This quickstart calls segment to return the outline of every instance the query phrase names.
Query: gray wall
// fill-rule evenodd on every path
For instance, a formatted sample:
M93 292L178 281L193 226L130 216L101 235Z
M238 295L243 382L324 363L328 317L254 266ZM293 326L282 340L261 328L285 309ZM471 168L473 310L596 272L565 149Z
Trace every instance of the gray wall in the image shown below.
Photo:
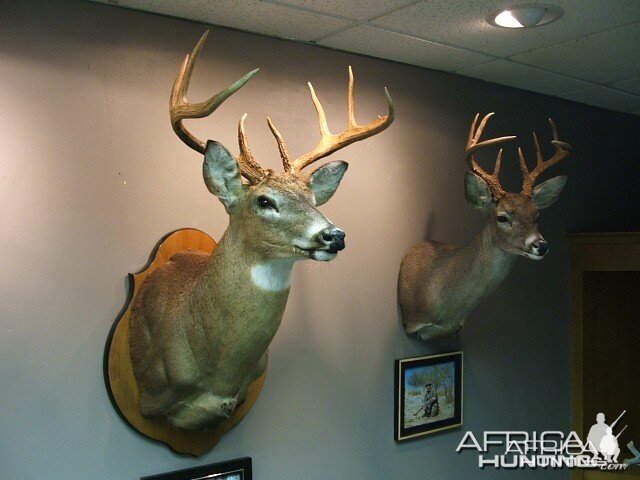
M397 121L387 132L333 155L352 163L341 188L323 211L348 233L348 248L331 264L304 262L296 265L291 296L282 326L272 345L268 378L255 408L212 451L197 459L179 456L137 434L119 418L109 401L103 381L103 352L107 335L127 297L126 273L142 269L155 243L169 231L191 225L219 238L228 221L220 204L206 191L200 175L201 160L172 134L167 113L168 92L181 60L204 30L202 25L90 3L1 0L0 5L0 206L0 478L125 479L247 455L253 457L257 479L534 478L568 478L568 472L500 472L478 469L476 455L454 451L464 431L570 429L568 253L565 231L634 230L640 225L637 204L639 119L457 76L221 29L214 29L195 72L190 99L203 99L258 65L262 72L207 120L192 122L192 130L235 148L237 119L248 110L247 128L254 154L267 166L280 169L275 143L263 121L268 114L279 124L294 154L309 149L317 140L315 117L305 84L312 79L336 131L345 121L346 65L353 65L357 78L358 118L364 121L385 110L383 87L388 85L397 105ZM531 156L528 130L535 128L548 140L547 116L556 119L563 137L575 146L575 156L554 169L570 177L559 202L542 214L541 227L553 249L543 262L519 260L507 282L472 315L460 337L429 347L407 338L399 325L395 288L399 260L410 245L426 237L464 243L480 228L480 215L464 203L462 184L465 167L462 152L472 114L497 110L488 135L520 134ZM399 358L462 348L465 353L464 428L402 445L393 441L393 360ZM513 189L520 184L514 151L509 151L504 182Z

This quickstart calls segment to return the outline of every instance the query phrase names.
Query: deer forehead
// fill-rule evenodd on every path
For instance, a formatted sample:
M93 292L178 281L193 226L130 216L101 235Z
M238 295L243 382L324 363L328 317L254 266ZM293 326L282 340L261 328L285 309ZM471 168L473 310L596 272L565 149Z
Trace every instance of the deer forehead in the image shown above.
M265 195L273 195L285 199L285 198L297 201L310 202L314 200L313 195L307 183L296 176L286 173L281 174L270 171L258 184L249 187L249 193L254 196Z
M504 212L522 219L527 219L534 220L538 215L538 209L535 205L531 196L520 193L507 192L500 198L496 204L496 212Z

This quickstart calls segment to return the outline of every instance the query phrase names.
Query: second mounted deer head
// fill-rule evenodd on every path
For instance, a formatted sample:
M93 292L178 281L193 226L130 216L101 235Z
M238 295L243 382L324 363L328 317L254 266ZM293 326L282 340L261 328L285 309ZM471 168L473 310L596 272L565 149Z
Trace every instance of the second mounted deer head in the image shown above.
M202 103L188 103L185 98L196 59L204 44L208 31L184 61L171 92L170 115L173 130L184 143L204 156L203 177L208 190L220 199L229 216L229 225L217 247L211 255L193 251L181 252L147 278L134 302L130 323L130 346L133 371L140 394L140 411L146 417L166 419L174 426L191 430L215 426L225 421L245 399L249 384L263 373L267 362L267 349L280 324L288 297L293 263L303 259L330 261L345 247L343 231L331 223L317 208L332 198L347 168L347 162L329 162L306 174L302 169L350 144L381 132L394 121L394 106L386 89L389 113L365 125L357 125L355 118L353 73L349 70L347 127L340 134L332 134L328 128L324 110L313 88L309 85L320 128L321 140L311 151L295 158L291 156L281 135L269 118L268 125L276 139L284 169L283 173L264 169L250 152L244 126L245 114L238 124L239 155L235 157L220 142L200 140L185 128L182 120L206 117L258 72L250 72L229 87Z
M554 203L566 182L566 176L554 177L536 186L535 182L544 171L569 155L571 148L569 144L560 140L555 123L550 119L553 136L554 153L549 159L544 158L537 136L533 134L537 162L532 171L528 169L522 150L518 150L523 179L521 192L506 192L499 180L503 150L499 150L493 172L488 174L474 158L474 152L487 146L515 140L515 135L480 141L485 126L493 113L489 113L478 124L479 114L473 119L465 150L469 167L465 175L465 196L468 203L485 214L485 227L469 244L461 246L428 241L415 245L404 255L399 274L398 291L404 326L408 334L417 334L423 341L448 336L461 329L469 313L505 279L518 255L538 261L547 253L549 247L537 228L539 211Z

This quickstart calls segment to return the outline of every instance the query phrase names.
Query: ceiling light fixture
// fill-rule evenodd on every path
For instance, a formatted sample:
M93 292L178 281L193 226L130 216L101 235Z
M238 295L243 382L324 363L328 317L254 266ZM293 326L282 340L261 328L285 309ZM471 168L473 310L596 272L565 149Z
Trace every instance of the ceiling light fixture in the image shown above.
M562 9L554 5L537 3L531 4L520 5L498 11L491 15L488 20L490 24L501 27L510 28L529 28L544 25L550 23L559 19L564 13Z

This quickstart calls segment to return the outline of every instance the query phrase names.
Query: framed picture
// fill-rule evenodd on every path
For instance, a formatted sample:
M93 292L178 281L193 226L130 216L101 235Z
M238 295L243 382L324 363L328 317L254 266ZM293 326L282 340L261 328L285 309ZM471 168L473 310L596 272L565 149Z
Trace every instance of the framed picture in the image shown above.
M463 394L463 352L453 352L444 354L395 360L395 440L399 442L420 437L449 429L458 428L462 426Z
M230 480L252 480L252 466L250 457L244 457L238 459L207 465L151 476L142 477L140 480Z

